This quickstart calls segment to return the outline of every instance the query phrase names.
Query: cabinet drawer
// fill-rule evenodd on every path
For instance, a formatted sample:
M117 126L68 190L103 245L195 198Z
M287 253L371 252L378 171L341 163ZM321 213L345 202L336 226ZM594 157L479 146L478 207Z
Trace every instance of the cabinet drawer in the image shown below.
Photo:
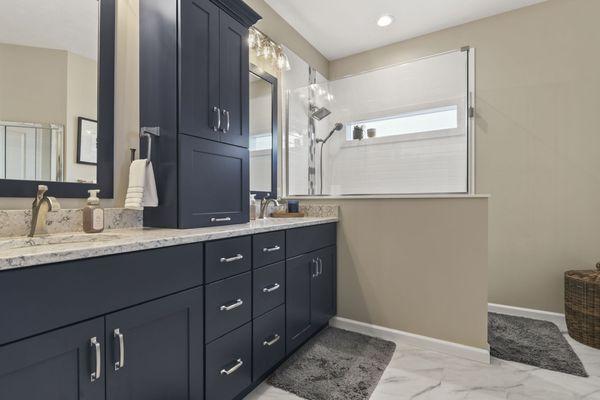
M289 258L302 254L326 247L336 245L336 226L335 222L330 224L318 225L306 227L291 229L286 232L286 257Z
M206 243L205 251L206 257L206 282L209 283L251 270L251 237L247 236L215 241Z
M211 284L206 286L205 307L205 336L206 344L251 320L251 273L249 272L244 274Z
M255 268L274 263L285 259L285 231L279 231L277 232L272 232L254 235L253 240L253 267Z
M275 264L257 269L253 271L254 278L253 283L253 315L255 318L276 307L284 303L285 299L285 262L280 262Z
M254 320L253 325L254 329L253 338L253 347L254 351L253 362L253 377L254 381L258 380L273 367L285 357L285 305L281 306Z
M249 323L206 346L205 380L206 392L206 400L217 400L232 399L251 384L251 348L252 334L251 323Z

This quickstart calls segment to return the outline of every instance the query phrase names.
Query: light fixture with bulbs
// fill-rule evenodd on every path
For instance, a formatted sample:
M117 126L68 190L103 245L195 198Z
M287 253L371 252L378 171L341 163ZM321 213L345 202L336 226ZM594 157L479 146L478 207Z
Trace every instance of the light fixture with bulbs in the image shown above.
M377 21L377 25L380 27L386 27L390 25L394 22L394 18L392 15L388 14L383 14L385 15L380 16L378 20Z
M257 57L262 58L268 62L271 62L275 67L281 71L289 71L291 68L289 60L282 46L276 43L262 32L252 26L249 30L248 42L249 48L254 52Z

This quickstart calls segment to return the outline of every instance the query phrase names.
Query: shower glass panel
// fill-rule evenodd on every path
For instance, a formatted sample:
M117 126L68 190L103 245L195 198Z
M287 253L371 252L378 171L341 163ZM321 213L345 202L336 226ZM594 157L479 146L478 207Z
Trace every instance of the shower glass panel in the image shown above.
M289 93L288 110L289 119L288 142L289 163L287 195L347 195L460 194L469 192L469 72L469 51L454 51L331 81L321 78L308 83L307 87L297 87ZM311 107L326 107L332 113L319 121L311 120ZM312 139L308 125L315 121L316 136ZM327 139L337 122L344 124L344 128L335 132ZM312 156L316 161L314 170L308 167ZM311 192L311 178L316 182L316 190Z

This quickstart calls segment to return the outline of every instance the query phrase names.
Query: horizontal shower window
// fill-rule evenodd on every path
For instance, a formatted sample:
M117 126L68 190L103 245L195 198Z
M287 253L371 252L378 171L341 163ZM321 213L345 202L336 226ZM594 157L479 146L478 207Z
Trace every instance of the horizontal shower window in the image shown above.
M471 51L459 50L329 81L301 62L291 53L292 70L283 74L283 83L287 98L286 109L287 195L375 195L464 194L469 192L472 173L470 166L469 101L469 78L474 71L469 59Z

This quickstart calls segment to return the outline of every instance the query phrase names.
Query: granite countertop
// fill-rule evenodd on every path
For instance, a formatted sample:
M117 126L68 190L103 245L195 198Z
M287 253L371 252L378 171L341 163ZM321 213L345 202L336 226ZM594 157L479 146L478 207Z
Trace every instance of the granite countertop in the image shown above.
M256 220L246 224L232 225L217 227L181 230L173 229L149 228L113 229L99 234L69 233L61 233L32 238L22 237L14 237L0 238L0 271L12 270L25 267L130 252L213 240L232 237L334 222L339 221L335 215L330 217L314 217L279 219L271 218L264 220Z

